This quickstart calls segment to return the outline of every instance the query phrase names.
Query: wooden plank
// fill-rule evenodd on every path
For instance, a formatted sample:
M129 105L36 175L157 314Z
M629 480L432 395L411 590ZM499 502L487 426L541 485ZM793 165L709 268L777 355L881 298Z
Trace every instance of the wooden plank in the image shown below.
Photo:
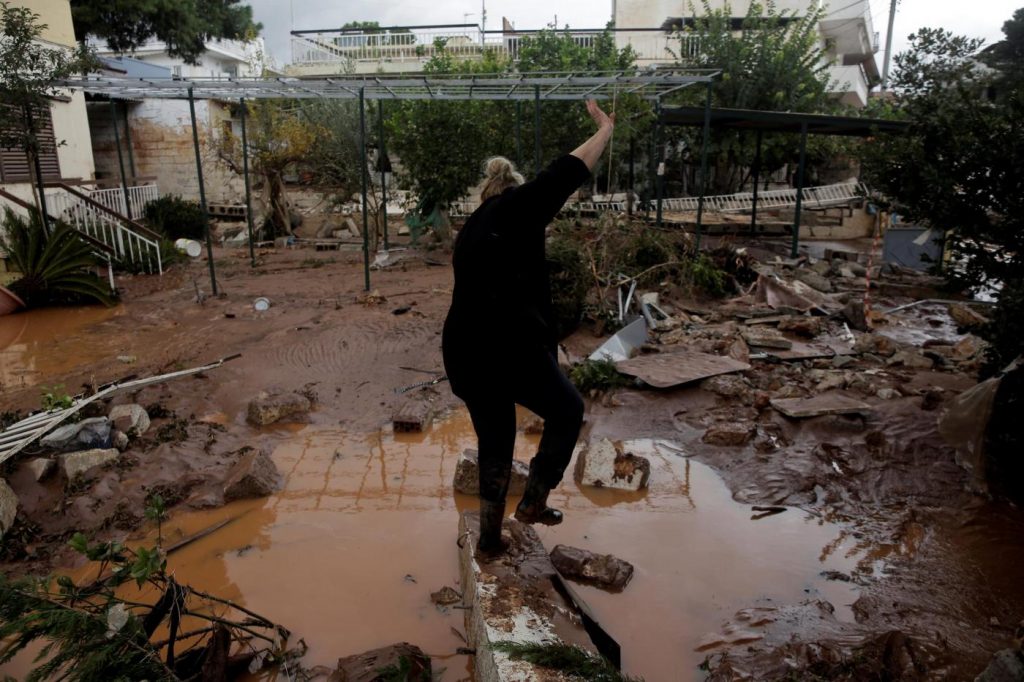
M793 418L805 418L825 415L846 414L868 414L873 410L868 404L841 394L828 394L806 398L771 399L770 405L784 415Z
M667 353L645 355L615 363L616 367L621 373L637 377L649 385L658 388L667 388L692 382L722 374L747 370L751 368L749 364L727 357L686 350Z
M395 432L422 432L430 426L435 411L433 405L423 400L407 399L399 404L394 413L393 420L393 428Z

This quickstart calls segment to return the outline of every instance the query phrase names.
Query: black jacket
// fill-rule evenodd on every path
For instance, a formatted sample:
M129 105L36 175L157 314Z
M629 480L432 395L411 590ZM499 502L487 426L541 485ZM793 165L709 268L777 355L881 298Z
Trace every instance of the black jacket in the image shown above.
M518 347L539 345L553 350L556 339L545 253L545 229L569 197L590 175L584 162L571 154L556 160L533 180L488 199L467 219L455 242L453 261L455 280L451 306L444 327L443 345L446 369L456 385L457 380L451 374L481 366L481 361L500 362L496 354L513 351Z

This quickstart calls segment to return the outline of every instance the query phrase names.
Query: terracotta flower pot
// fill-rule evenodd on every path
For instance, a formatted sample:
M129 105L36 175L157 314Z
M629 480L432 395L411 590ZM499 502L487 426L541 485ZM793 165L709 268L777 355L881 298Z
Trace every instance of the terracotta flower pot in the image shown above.
M25 303L15 294L7 288L0 286L0 316L7 315L25 307Z

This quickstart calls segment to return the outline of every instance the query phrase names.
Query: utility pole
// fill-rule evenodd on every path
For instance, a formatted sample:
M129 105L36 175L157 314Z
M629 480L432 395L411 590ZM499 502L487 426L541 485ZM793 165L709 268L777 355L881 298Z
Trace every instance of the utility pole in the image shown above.
M884 56L884 61L881 88L883 92L887 90L889 77L891 55L893 38L894 22L898 0L891 0L886 45Z
M486 11L485 0L481 0L482 11L481 12L481 47L485 46L484 45L486 28Z

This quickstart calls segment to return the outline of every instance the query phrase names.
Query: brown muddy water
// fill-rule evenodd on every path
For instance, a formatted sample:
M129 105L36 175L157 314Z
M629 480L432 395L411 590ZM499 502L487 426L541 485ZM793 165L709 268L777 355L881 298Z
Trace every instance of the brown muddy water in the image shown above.
M296 430L272 454L285 480L282 490L272 497L176 515L164 527L164 543L172 543L230 517L232 523L170 556L169 569L183 582L244 605L291 629L310 646L304 664L334 666L339 657L400 641L413 642L432 655L441 680L463 680L472 674L469 658L452 654L463 642L451 631L464 629L461 609L438 610L428 595L446 585L458 588L457 528L459 511L476 507L476 499L453 493L451 483L459 453L476 442L468 416L461 410L425 434L353 434L312 425ZM737 503L713 470L683 456L676 444L641 439L626 445L652 460L650 490L640 493L578 488L569 475L550 500L567 512L561 527L536 527L547 548L563 543L619 556L637 567L632 582L619 595L584 586L578 588L603 624L622 645L624 670L652 681L701 679L699 665L718 643L759 639L757 628L738 631L721 628L740 609L826 599L835 605L840 619L853 620L849 607L858 595L848 583L830 582L819 575L826 570L851 571L873 548L859 546L842 528L795 509L754 521L750 507ZM537 438L519 435L516 457L528 461ZM6 672L16 675L25 671L23 657Z
M0 391L36 385L43 381L44 377L61 375L79 366L111 354L118 355L117 350L109 348L100 335L86 333L95 325L123 313L123 307L82 306L71 308L47 308L21 312L0 317ZM70 394L78 387L65 387Z

